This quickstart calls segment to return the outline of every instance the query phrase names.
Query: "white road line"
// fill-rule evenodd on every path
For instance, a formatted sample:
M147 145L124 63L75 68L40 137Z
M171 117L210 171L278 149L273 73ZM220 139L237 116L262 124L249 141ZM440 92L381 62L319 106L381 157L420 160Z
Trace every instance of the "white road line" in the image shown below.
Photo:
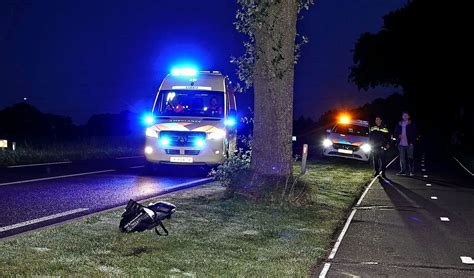
M81 212L88 210L88 208L78 208L80 209L76 209L67 211L60 213L54 214L52 215L39 218L30 220L23 222L7 226L1 227L0 228L0 232L4 232L10 230L26 226L53 219L73 214Z
M134 169L138 168L142 168L146 166L144 165L141 165L137 166L131 166L130 168Z
M353 208L339 236L328 258L330 260L332 260L335 256L342 241L344 237L354 216L357 210L354 208Z
M422 172L426 172L426 169L422 169Z
M129 159L138 158L142 158L145 156L130 156L128 157L116 157L115 159L119 160L124 159Z
M435 200L439 199L438 198L437 196L431 196L430 199Z
M63 161L61 162L57 162L43 163L31 164L15 165L11 166L7 166L7 168L14 168L31 167L38 166L49 165L66 164L73 163L70 161Z
M50 180L64 178L81 176L88 175L103 173L117 171L114 169L109 169L107 170L95 171L91 172L87 172L74 174L57 176L33 179L18 181L2 183L0 183L0 186L17 184L33 182L40 181Z
M379 175L373 178L373 179L364 191L363 193L356 204L356 206L352 208L352 210L347 220L346 221L344 226L336 241L336 242L328 257L328 260L332 260L335 256L342 241L348 229L355 214L357 210L357 206L359 206L363 200L363 199L371 187L377 179L378 179ZM328 272L331 265L331 263L325 263L323 268L319 276L321 278L325 278ZM395 162L398 157L398 156L388 163L386 167L388 168L393 162Z
M440 220L444 222L448 222L451 220L447 217L440 217Z
M325 278L327 274L328 270L329 271L331 264L332 263L325 263L323 268L319 276L319 278Z
M424 178L428 178L428 175L423 175Z
M453 156L453 159L464 169L472 176L474 176L474 173L473 173L462 164L457 158Z
M464 256L459 257L461 258L462 263L467 264L474 264L474 261L472 257Z
M431 183L427 183L426 186L431 187L433 185Z

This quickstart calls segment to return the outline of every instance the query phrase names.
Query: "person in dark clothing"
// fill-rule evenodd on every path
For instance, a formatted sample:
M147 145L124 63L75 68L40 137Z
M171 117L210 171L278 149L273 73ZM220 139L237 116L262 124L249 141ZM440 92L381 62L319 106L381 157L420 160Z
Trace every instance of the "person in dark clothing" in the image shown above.
M400 163L401 171L396 175L407 175L407 170L409 170L409 175L414 177L414 144L416 139L417 133L416 127L414 123L410 119L410 114L407 112L402 112L402 121L399 122L395 128L394 133L394 137L398 142L398 146L400 157Z
M374 171L374 178L381 173L382 178L386 178L385 174L386 166L386 152L389 147L390 141L390 136L388 128L382 123L382 119L379 115L375 119L375 125L370 128L369 141L372 147L372 152Z

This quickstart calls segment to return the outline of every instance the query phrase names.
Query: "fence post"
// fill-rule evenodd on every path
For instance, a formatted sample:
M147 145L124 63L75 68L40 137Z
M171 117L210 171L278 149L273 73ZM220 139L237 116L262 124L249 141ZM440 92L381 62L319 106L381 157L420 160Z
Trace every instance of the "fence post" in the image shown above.
M307 170L307 166L306 165L307 161L308 149L308 144L304 144L303 147L302 157L301 174L305 174Z

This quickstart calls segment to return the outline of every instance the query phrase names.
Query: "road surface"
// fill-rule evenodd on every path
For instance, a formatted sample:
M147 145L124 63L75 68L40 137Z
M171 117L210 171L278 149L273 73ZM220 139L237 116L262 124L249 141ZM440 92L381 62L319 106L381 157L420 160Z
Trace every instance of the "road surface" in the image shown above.
M392 164L388 173L388 181L380 180L374 182L358 205L354 206L351 216L339 237L343 241L332 250L331 254L315 275L322 277L474 277L474 180L470 174L460 167L452 157L434 157L426 156L416 161L417 173L415 177L402 177L394 175L398 169L398 161Z
M163 176L150 175L145 173L143 166L145 162L143 157L130 157L113 159L76 162L57 163L42 165L28 165L21 167L0 167L0 238L5 238L14 235L96 212L125 205L129 199L142 200L169 192L209 182L204 171L196 168L180 168L178 173L173 173Z

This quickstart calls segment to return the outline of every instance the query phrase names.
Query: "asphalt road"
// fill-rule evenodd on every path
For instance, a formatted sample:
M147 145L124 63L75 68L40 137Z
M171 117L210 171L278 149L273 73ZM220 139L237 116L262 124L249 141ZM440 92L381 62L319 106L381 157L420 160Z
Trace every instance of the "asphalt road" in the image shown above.
M346 230L342 232L343 238L338 248L333 249L333 255L322 265L317 274L321 277L474 277L474 178L459 166L452 157L430 157L429 155L416 161L417 173L415 177L403 177L394 175L398 169L398 161L392 164L388 173L388 181L380 180L374 182L361 202L353 208L353 217Z
M209 181L203 169L193 167L181 168L159 176L148 173L144 170L145 161L143 157L122 158L42 165L30 165L22 167L0 167L0 238L7 237L107 209L125 205L129 199L142 200L170 192L202 184Z

